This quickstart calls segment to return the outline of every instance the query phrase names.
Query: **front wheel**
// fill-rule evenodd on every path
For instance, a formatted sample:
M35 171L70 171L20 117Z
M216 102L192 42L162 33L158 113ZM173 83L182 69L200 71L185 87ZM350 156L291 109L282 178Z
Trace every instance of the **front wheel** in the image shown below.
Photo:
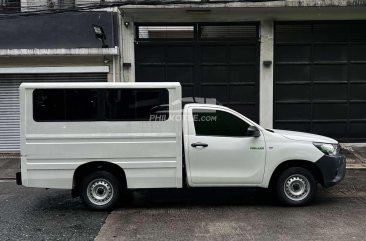
M317 185L316 181L312 173L308 170L304 168L300 167L293 167L283 171L278 178L276 188L277 194L281 202L286 205L291 206L303 206L309 204L314 198L316 193Z
M121 184L118 178L109 172L105 171L96 171L84 177L81 183L80 188L81 198L85 205L92 209L103 211L106 210L111 210L118 203L121 191Z

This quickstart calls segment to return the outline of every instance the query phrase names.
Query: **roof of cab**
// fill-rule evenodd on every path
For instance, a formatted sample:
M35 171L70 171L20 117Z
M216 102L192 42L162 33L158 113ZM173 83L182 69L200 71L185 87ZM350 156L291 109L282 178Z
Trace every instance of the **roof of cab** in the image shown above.
M68 83L62 82L43 82L41 83L22 83L19 88L22 89L33 89L46 88L50 89L71 88L164 88L173 89L181 87L180 82L66 82Z

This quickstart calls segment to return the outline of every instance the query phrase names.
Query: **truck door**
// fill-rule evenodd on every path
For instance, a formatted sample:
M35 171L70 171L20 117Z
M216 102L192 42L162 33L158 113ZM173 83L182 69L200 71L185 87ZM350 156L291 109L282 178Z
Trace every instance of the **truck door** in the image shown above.
M185 130L186 157L188 176L191 186L212 186L219 185L228 186L257 184L261 183L263 177L265 164L266 151L264 138L262 134L258 137L247 136L247 130L250 125L241 115L225 107L209 107L191 106L186 109Z

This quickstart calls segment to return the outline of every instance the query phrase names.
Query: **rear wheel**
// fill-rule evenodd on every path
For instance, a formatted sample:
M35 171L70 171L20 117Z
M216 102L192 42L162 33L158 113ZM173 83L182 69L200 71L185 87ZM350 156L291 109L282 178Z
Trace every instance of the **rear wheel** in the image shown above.
M80 188L81 198L85 205L92 209L99 210L110 210L114 208L118 202L120 198L122 185L119 179L109 172L105 171L96 171L84 177L81 183Z
M308 170L304 168L300 167L293 167L283 171L280 175L277 181L276 189L278 197L283 204L290 206L303 206L309 204L314 198L316 193L317 185L316 181L312 173Z

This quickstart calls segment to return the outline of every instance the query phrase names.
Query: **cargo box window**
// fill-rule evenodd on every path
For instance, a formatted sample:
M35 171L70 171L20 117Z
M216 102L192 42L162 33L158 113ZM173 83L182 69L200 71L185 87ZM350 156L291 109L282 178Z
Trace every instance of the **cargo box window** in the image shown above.
M40 90L35 90L33 94L33 98L34 120L39 121L52 121L65 120L65 101L64 90L56 89L48 90L38 89Z
M98 120L98 90L73 89L69 89L65 91L65 95L66 99L65 104L65 116L67 121L82 121L87 120L89 121L94 120Z
M169 115L169 93L167 89L39 89L34 91L33 96L33 116L35 121L126 121L164 121L168 119Z
M98 94L97 90L77 89L40 89L34 91L33 97L34 115L34 120L39 121L83 121L98 120Z
M133 89L111 89L106 91L106 120L129 120L162 121L166 120L168 117L169 108L168 107L168 91L165 89L139 89L141 90Z

